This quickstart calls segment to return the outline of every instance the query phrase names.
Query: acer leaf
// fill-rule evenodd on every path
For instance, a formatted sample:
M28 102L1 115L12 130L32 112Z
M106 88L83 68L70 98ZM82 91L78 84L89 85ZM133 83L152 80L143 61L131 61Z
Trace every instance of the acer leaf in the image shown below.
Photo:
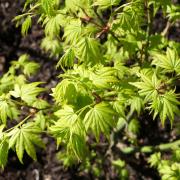
M178 75L180 72L180 57L179 59L178 54L176 50L174 49L167 48L166 55L161 53L152 53L153 59L152 64L162 68L167 72L176 72Z
M61 141L65 141L65 142L67 145L67 153L69 153L69 155L73 155L79 160L81 160L85 155L86 150L85 139L85 128L81 120L74 112L71 106L65 106L64 109L60 110L55 113L60 119L52 126L49 129L52 134Z
M98 141L99 137L100 137L100 133L101 133L105 134L107 138L108 138L110 131L110 129L116 125L116 114L109 104L103 103L103 102L96 105L88 111L86 115L85 114L84 123L87 130L91 129L95 136L97 141Z
M1 166L4 170L4 168L7 163L8 154L9 148L8 139L3 133L2 135L0 131L0 168Z
M29 156L34 160L36 160L37 159L35 150L35 146L38 146L44 148L44 145L42 141L39 137L41 130L38 126L33 123L27 123L22 126L23 127L18 128L18 127L13 129L13 130L8 133L9 139L9 147L12 148L16 147L15 148L18 158L19 159L21 163L23 163L23 159L24 151L26 151Z
M98 7L103 10L113 6L114 5L118 5L119 4L121 0L95 0L94 4L92 5L96 6L100 6Z
M96 40L92 38L84 37L86 38L82 38L76 46L77 47L76 51L77 50L76 54L80 62L84 62L86 64L90 64L92 65L97 64L101 62L102 62L103 58L102 60L102 54L99 52L101 52L100 47L100 45L97 40Z
M96 87L101 88L107 88L111 87L111 83L116 83L117 81L117 79L115 75L116 71L114 68L106 67L100 67L100 68L94 71L95 72L91 74L90 79Z
M61 64L63 67L70 67L68 68L73 67L75 59L75 53L73 49L71 48L69 49L68 49L60 59L57 65L58 68Z
M43 84L40 82L33 82L35 83L25 84L21 85L15 84L14 91L10 91L11 95L15 97L15 98L19 98L19 97L24 101L29 104L32 104L35 100L36 102L37 96L38 95L40 95L38 94L44 91L44 88L36 87L40 84Z
M148 76L144 74L139 74L140 77L142 81L141 82L137 82L129 83L132 85L138 88L139 90L140 88L139 93L141 96L145 96L145 100L147 101L153 98L156 98L158 93L157 90L159 87L161 83L161 81L157 79L157 78L156 74L151 75L153 76Z
M4 94L0 96L0 118L2 121L2 123L6 125L7 119L8 118L13 119L18 117L19 113L19 112L15 104L11 101L9 96Z
M31 26L32 23L31 16L27 16L27 17L23 23L22 26L21 32L23 36L27 35L28 31Z

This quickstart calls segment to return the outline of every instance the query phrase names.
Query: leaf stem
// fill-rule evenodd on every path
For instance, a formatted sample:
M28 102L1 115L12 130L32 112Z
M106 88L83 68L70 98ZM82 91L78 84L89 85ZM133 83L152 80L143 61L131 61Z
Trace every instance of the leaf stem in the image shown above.
M146 38L145 53L145 58L146 62L148 59L149 53L148 55L148 50L150 43L150 36L152 32L153 15L153 5L150 5L150 7L148 7L148 0L145 1L145 6L147 18L147 23Z
M28 116L21 121L21 122L14 126L9 129L8 129L2 133L6 133L14 129L15 128L16 128L22 125L25 121L29 119L32 115L28 115Z

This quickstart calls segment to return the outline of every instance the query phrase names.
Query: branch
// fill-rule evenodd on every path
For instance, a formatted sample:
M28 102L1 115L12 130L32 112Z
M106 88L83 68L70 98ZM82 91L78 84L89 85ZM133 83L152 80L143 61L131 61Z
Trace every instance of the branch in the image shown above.
M174 149L178 149L180 145L180 140L176 140L176 141L168 143L158 145L154 146L150 146L136 147L123 147L123 144L122 146L117 144L117 146L116 147L122 152L126 154L131 154L136 152L147 153L152 153L158 151L168 151Z
M172 25L173 24L169 21L167 21L166 27L164 29L161 33L161 35L165 37L166 36L168 35L169 30Z

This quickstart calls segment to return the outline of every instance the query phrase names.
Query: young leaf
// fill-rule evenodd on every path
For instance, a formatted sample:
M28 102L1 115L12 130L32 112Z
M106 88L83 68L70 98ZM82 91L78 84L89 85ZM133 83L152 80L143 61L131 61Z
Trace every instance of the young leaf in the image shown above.
M72 103L76 101L77 91L75 84L66 79L62 80L53 90L52 88L53 93L54 94L52 94L55 99L58 103Z
M32 104L35 100L36 102L37 96L38 94L44 91L44 88L37 87L37 86L42 83L40 82L33 82L35 83L25 84L21 85L15 84L14 91L10 91L11 95L15 97L15 98L19 98L19 97L24 101L29 104Z
M155 73L151 76L147 76L147 75L140 73L142 74L139 74L141 78L142 81L140 82L135 82L129 83L132 85L138 88L139 90L140 88L139 93L141 96L145 96L145 100L147 101L157 97L158 92L156 91L159 89L161 82L161 81L157 79L157 77Z
M70 67L68 68L73 67L75 59L75 53L73 49L71 48L70 47L60 59L57 65L58 68L61 64L63 67Z
M153 59L152 64L162 68L166 71L164 72L173 72L171 73L176 72L178 74L180 74L180 57L179 59L177 51L173 49L167 48L166 55L160 53L154 52L152 53Z
M32 23L31 16L27 16L25 20L22 25L21 32L23 36L27 35L29 28L30 28Z
M96 138L96 140L98 140L100 136L100 133L102 133L106 135L106 137L108 137L110 132L110 128L114 127L116 123L116 114L112 108L111 109L110 105L102 102L96 105L88 111L86 115L85 114L84 123L87 130L91 129L94 134Z
M85 37L86 38L82 38L79 42L76 47L77 47L77 51L76 53L78 54L76 54L79 59L80 62L84 62L86 64L90 64L92 65L97 64L102 62L102 54L99 52L101 52L100 47L100 43L99 45L98 41L93 38Z
M55 0L40 0L41 6L44 11L46 14L51 16L52 14L53 16L54 10Z
M5 135L3 133L1 137L1 133L0 135L0 167L4 168L7 163L8 154L9 148L8 140L7 137L3 136Z
M55 56L58 57L59 57L62 52L62 46L58 40L57 39L53 39L49 37L46 37L42 40L41 47L42 48L47 52L49 52L51 57Z
M65 106L64 109L58 111L54 114L61 118L54 124L54 125L49 128L50 131L53 135L54 136L61 141L65 141L65 142L67 145L67 151L68 155L73 155L79 160L81 160L85 155L86 150L85 139L85 128L81 120L74 112L71 106Z
M4 95L4 94L0 96L0 119L2 120L3 124L7 125L6 124L7 118L9 117L10 119L17 118L17 117L19 113L19 112L16 106L12 101L11 103L10 97L8 95Z
M35 145L40 147L44 147L44 145L42 141L40 140L39 135L41 133L41 129L36 125L33 123L26 123L28 124L24 124L22 127L18 128L18 127L13 129L13 130L8 133L9 137L10 137L9 142L9 146L10 148L14 148L15 147L18 158L19 159L21 163L23 163L23 159L24 151L26 151L29 156L34 160L36 160L37 159L35 149Z
M48 17L46 18L43 24L47 24L45 26L45 33L47 37L48 35L51 39L59 35L60 31L61 24L62 24L61 20L62 16L61 14L57 14L56 16Z
M82 24L80 20L71 20L69 24L64 28L64 35L63 37L65 38L65 42L68 43L75 45L76 45L77 41L78 42L82 35L83 30L82 28Z
M16 69L21 69L24 74L28 76L35 74L39 68L40 67L38 63L34 62L29 62L29 56L30 55L24 54L20 56L18 60L19 61L13 61L11 62L15 70Z
M92 80L93 84L98 88L107 88L111 87L111 83L116 83L117 81L117 79L115 75L116 71L114 68L108 67L102 67L98 68L96 71L96 68L92 74L91 72L90 80Z
M179 110L178 106L180 103L177 99L177 97L173 90L168 92L167 91L164 95L160 96L153 100L150 107L153 111L154 109L154 119L158 113L159 115L160 113L160 118L162 122L163 126L166 120L168 117L171 123L171 126L174 120L174 116L175 114L179 115L180 114L180 110Z
M95 0L94 4L92 5L97 6L99 6L99 9L103 9L102 10L106 9L115 5L118 5L119 4L121 0Z

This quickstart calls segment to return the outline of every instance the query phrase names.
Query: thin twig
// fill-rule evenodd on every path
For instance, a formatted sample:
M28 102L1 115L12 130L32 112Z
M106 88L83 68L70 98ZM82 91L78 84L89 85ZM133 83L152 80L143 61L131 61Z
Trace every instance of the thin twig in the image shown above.
M161 34L161 35L165 37L166 36L168 35L169 30L172 25L173 24L169 21L167 21L166 27L164 29Z

